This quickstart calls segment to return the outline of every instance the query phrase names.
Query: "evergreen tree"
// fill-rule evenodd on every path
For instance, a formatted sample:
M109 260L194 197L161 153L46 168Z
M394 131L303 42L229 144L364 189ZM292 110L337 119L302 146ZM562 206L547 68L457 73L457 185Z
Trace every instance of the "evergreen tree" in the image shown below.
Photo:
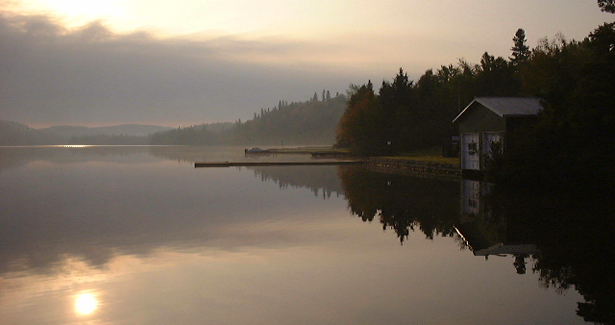
M513 54L509 58L513 65L518 65L528 60L530 55L530 50L526 43L527 42L525 32L523 29L519 28L515 34L513 38L514 45L511 49Z
M400 68L399 72L394 79L392 83L384 82L379 92L379 98L380 102L383 127L380 135L383 139L381 140L382 148L378 148L380 153L392 154L410 146L416 138L413 136L417 130L416 126L421 119L422 112L418 109L415 99L414 85L413 81L409 80L408 75Z

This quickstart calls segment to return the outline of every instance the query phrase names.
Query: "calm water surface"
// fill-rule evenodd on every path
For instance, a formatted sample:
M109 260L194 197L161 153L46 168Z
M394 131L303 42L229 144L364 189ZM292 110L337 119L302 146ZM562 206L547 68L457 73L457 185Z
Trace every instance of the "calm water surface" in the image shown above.
M532 253L480 256L480 249L491 247L508 234L496 225L476 223L470 210L480 208L479 184L426 179L380 174L353 167L320 166L237 168L193 168L193 162L250 159L311 159L305 156L252 158L243 156L243 148L195 147L42 147L0 148L0 323L5 324L576 324L585 322L575 311L584 298L573 289L546 288L538 272L532 272Z

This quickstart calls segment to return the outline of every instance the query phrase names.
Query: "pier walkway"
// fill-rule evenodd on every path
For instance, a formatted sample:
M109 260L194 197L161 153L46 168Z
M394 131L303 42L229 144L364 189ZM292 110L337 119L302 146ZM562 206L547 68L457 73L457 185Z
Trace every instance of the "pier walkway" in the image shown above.
M232 162L228 161L216 162L194 162L194 168L215 167L228 167L271 166L296 166L319 165L344 165L361 164L364 162L361 160L337 160L333 161L240 161Z

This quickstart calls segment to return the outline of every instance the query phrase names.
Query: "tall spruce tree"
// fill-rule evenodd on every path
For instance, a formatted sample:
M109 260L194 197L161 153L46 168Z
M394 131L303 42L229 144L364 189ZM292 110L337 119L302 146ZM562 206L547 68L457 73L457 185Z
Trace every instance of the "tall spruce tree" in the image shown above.
M513 54L509 58L513 65L517 65L528 60L529 58L530 52L529 48L526 43L527 42L525 32L523 29L519 28L515 34L513 38L514 45L511 49Z

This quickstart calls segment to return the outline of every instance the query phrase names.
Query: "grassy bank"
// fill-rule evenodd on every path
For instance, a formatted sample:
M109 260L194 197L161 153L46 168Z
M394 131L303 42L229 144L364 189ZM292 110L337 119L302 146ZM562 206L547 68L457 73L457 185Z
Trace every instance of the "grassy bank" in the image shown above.
M442 156L442 149L439 147L434 147L432 148L424 149L403 153L399 155L383 157L384 158L406 160L420 161L450 165L455 166L459 166L460 162L459 158L448 158ZM283 148L274 148L268 149L270 153L283 154L312 154L316 153L336 155L337 154L350 154L350 150L346 149L333 148L329 146L307 146L305 147Z
M399 155L385 158L408 160L422 161L459 166L460 164L460 158L450 158L442 156L442 147L434 147L432 148L424 149L403 153Z

